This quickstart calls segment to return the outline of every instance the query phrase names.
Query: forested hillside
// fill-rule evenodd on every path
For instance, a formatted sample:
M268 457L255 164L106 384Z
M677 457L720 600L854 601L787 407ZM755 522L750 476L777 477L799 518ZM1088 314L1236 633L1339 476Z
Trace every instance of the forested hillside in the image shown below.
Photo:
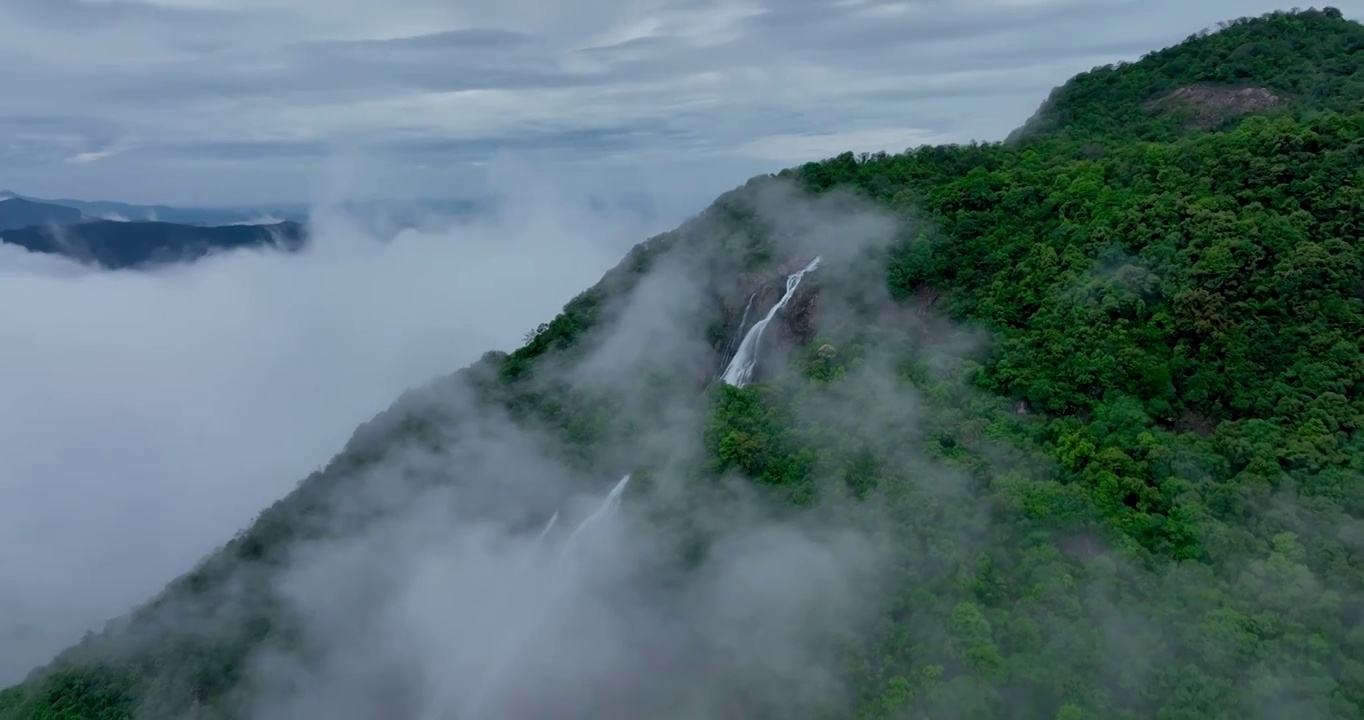
M687 569L707 566L695 508L737 476L769 514L853 528L877 548L876 579L838 607L859 617L842 624L813 612L778 616L822 629L797 644L803 664L731 689L696 666L673 667L658 687L603 690L597 709L563 709L558 717L1159 720L1364 718L1364 127L1364 27L1332 9L1278 13L1234 22L1133 63L1086 72L1059 88L1009 142L920 148L896 155L846 155L750 181L675 231L650 240L509 355L490 353L476 366L411 393L358 432L342 455L149 605L0 694L0 719L258 717L248 699L273 665L261 665L260 647L305 646L302 657L321 657L275 578L301 543L369 524L393 509L374 500L375 473L406 447L426 453L382 477L423 486L498 482L497 465L518 463L504 434L532 427L537 450L577 484L604 492L616 475L633 470L641 482L627 498L654 531L684 537L674 570L650 569L685 598ZM827 258L783 312L753 385L712 383L747 315L770 308L784 276L818 251ZM683 297L667 273L678 267L704 298L676 324L692 338L631 344L642 363L602 364L650 293ZM637 700L668 689L723 700L705 716ZM431 717L400 699L375 710L311 706L317 717ZM538 530L558 500L541 497L507 522ZM673 480L693 489L684 502L657 489Z

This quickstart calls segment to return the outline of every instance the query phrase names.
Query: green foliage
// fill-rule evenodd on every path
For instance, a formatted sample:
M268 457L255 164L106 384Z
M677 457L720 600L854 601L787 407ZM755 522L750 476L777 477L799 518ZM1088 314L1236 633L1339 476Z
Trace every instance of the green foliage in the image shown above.
M717 389L718 399L705 433L705 444L715 450L709 470L716 475L736 471L757 482L779 488L794 502L806 503L814 499L811 473L813 460L808 449L801 447L789 433L791 419L774 388L759 386L740 389L725 385Z
M102 665L51 673L34 689L15 688L0 693L0 720L125 720L133 715L138 679L135 673L120 671Z
M578 296L568 303L562 313L549 323L541 326L528 335L528 343L510 355L503 364L501 370L504 380L515 380L523 378L530 370L535 360L551 351L563 351L572 348L597 318L601 306L602 292L596 288Z
M1364 245L1359 242L1364 180L1364 110L1357 75L1364 34L1330 10L1284 13L1238 22L1132 65L1095 70L1058 91L1044 110L1053 130L1020 143L923 148L898 155L842 156L786 173L812 192L850 186L896 210L926 212L938 230L907 239L891 253L886 275L892 297L905 301L940 293L950 314L990 329L995 337L985 366L962 377L1042 415L1021 416L990 404L972 407L918 364L905 375L922 393L923 452L974 480L973 497L991 507L985 555L941 544L943 526L979 524L972 505L927 498L913 476L934 473L885 447L855 447L850 431L806 434L795 446L818 457L845 458L851 486L895 510L904 557L902 611L887 626L878 647L850 661L862 688L861 717L1248 717L1269 708L1283 717L1361 717L1364 712L1364 648L1347 632L1364 597L1364 572L1344 532L1364 504L1360 425L1364 418ZM1292 104L1209 131L1191 131L1142 107L1147 100L1181 86L1236 81L1291 95ZM821 340L798 359L815 388L849 382L841 347ZM787 386L778 393L746 388L749 403L771 396L773 404L722 417L736 429L799 402ZM926 549L975 570L950 573L922 560ZM1011 461L982 437L1014 447ZM936 668L931 684L917 673Z
M1102 67L1078 76L1054 92L1025 131L1025 136L1043 133L1071 142L1127 140L1169 140L1183 133L1186 118L1177 113L1158 112L1149 104L1171 90L1196 85L1265 89L1292 100L1292 111L1332 110L1351 113L1364 93L1364 55L1359 51L1364 39L1364 26L1343 19L1338 10L1330 9L1274 13L1222 23L1217 32L1195 34L1181 44L1148 54L1139 61Z

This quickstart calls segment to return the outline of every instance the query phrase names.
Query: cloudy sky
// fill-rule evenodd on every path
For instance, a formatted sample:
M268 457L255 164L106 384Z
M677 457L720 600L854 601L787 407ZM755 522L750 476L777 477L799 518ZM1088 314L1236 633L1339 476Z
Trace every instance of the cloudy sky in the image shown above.
M474 0L4 0L0 5L0 183L27 194L192 204L307 200L325 158L363 157L367 186L352 191L423 195L467 192L483 183L483 162L500 153L526 157L604 186L684 193L699 202L753 174L847 150L896 150L926 142L1000 139L1029 115L1049 90L1076 72L1169 44L1220 20L1286 6L1285 0ZM1336 0L1334 5L1358 17L1364 0Z

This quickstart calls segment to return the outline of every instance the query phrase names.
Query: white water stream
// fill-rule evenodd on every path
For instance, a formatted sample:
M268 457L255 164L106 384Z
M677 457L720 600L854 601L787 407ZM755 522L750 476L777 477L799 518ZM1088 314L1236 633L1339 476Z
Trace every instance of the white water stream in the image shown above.
M757 363L759 346L763 335L768 325L775 316L790 301L804 276L818 267L822 258L816 257L804 268L788 276L786 280L786 290L783 296L769 311L766 316L754 324L744 337L728 366L721 377L722 381L736 387L742 387L750 382Z
M742 387L750 382L757 363L759 346L767 326L792 298L805 275L819 267L821 257L815 257L808 265L787 277L785 293L763 318L750 327L734 350L732 340L726 350L734 353L720 380L733 386ZM558 555L557 572L552 585L546 589L551 604L568 589L566 575L571 569L575 551L585 533L590 534L592 528L608 520L619 508L623 493L631 478L629 473L619 480L596 510L578 524L568 536ZM536 635L539 624L526 628L489 667L479 693L467 706L461 717L473 720L485 720L487 703L496 695L501 686L499 682L528 642ZM537 543L542 544L557 522L560 512L556 510L539 535ZM737 331L742 332L758 292L750 296Z

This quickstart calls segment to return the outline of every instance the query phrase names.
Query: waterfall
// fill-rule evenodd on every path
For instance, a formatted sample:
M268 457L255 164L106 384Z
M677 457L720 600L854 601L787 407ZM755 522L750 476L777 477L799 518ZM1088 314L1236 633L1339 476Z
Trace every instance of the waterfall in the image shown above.
M816 257L805 267L787 277L785 294L769 311L765 317L754 324L743 339L721 378L723 382L738 387L743 387L750 381L757 362L759 344L766 327L775 316L789 301L794 294L805 274L816 269L822 258Z
M738 325L727 344L721 357L722 364L727 365L733 357L741 338L744 336L747 325L747 320L754 302L764 288L760 287L751 294ZM720 370L706 385L701 394L701 399L708 395L711 389L716 383L721 381L724 370Z
M740 322L726 347L723 356L723 362L728 363L733 357L740 339L744 334L747 328L747 319L754 303L763 288L760 288L752 293L741 316Z
M753 305L760 291L755 291L749 298L736 333L726 347L725 353L733 355L719 380L740 388L750 381L756 364L758 347L765 329L778 312L790 301L804 276L819 266L821 258L816 256L808 265L787 277L785 293L766 315L749 329L735 349L733 338L742 333ZM630 473L619 480L596 510L578 524L568 536L558 555L558 574L546 590L547 602L552 604L568 591L570 578L564 577L570 569L574 551L584 533L613 516L619 507L623 493L632 478ZM544 618L530 627L519 628L519 633L491 663L482 683L478 685L477 695L468 703L462 716L480 720L502 686L498 683L508 672L518 656L548 618ZM560 513L557 509L540 533L536 544L542 544L556 523Z
M580 522L569 535L560 553L560 558L566 558L572 550L581 534L590 527L602 522L616 511L619 507L623 493L631 478L631 474L625 474L607 495L603 502L587 517ZM556 510L547 522L537 539L537 544L542 544L556 523L561 511Z
M764 288L757 288L749 298L749 303L743 306L743 315L739 316L739 324L730 335L730 340L724 344L724 352L720 357L720 363L728 365L733 358L745 330L749 327L749 311L753 311L753 301L758 299ZM711 390L724 374L723 370L718 372L711 378L711 382L705 383L705 389L700 391L702 399L711 392Z
M538 543L542 543L555 524L559 515L559 511L556 509L539 536L537 540Z
M620 504L623 491L631 479L631 474L626 474L608 494L603 503L590 515L581 522L570 534L565 544L564 553L570 552L578 536L587 528L600 522L605 518L613 514Z
M502 686L499 681L511 670L516 659L530 641L547 622L547 618L542 618L529 626L520 628L518 633L505 648L489 665L473 699L468 702L461 716L477 720L483 718L489 703L494 702ZM619 508L622 495L631 478L631 473L621 478L594 512L578 524L570 534L559 554L559 571L545 590L547 608L569 592L571 579L564 577L570 568L571 554L584 531L608 519ZM542 543L555 524L560 512L556 510L538 537L537 544Z

